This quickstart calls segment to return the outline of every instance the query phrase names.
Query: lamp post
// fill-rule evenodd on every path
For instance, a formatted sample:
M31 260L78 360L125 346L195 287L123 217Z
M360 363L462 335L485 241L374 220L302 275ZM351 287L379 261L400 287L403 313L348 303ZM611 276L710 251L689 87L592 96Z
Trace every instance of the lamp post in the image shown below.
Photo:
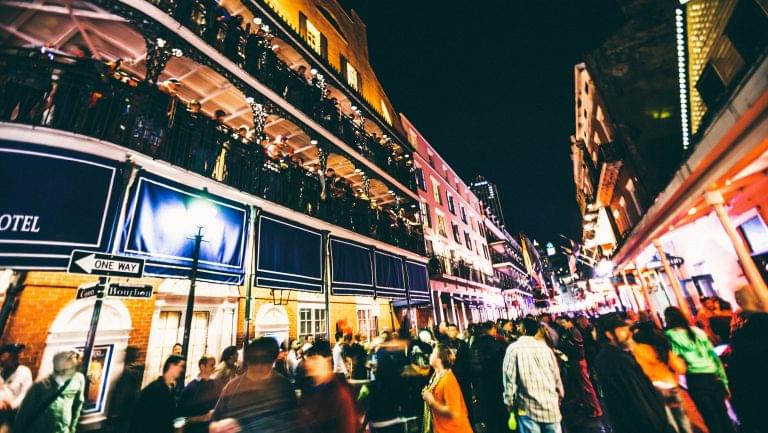
M216 209L209 201L197 198L187 207L187 212L188 220L195 226L195 233L192 239L194 243L192 257L192 264L190 272L190 286L185 313L184 327L184 331L182 343L182 355L188 365L189 346L195 298L195 291L201 247L203 240L203 231L208 224L212 221L216 213ZM183 387L186 374L186 368L184 373L179 379L178 383L180 387Z

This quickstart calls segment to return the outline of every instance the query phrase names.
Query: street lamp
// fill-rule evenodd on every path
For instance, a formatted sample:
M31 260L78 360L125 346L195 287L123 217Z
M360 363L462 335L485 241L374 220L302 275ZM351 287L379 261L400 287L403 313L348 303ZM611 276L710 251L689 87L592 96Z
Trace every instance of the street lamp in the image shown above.
M209 201L201 198L196 198L188 204L186 212L187 220L194 234L193 236L194 244L192 258L192 267L190 273L190 286L185 314L184 331L182 346L182 354L188 365L189 344L194 306L195 290L201 245L203 238L203 229L212 222L216 216L217 210L215 206ZM183 387L186 371L179 379L179 384Z

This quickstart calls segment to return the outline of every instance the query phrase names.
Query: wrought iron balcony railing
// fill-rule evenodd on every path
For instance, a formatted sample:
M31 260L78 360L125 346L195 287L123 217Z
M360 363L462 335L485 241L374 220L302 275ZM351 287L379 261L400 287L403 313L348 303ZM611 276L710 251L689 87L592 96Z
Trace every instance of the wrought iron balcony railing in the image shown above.
M0 53L0 121L42 126L81 134L111 142L167 162L292 209L359 233L423 255L425 251L422 227L412 221L418 220L405 209L374 207L364 196L357 194L346 180L337 176L329 176L316 167L305 168L291 153L268 151L262 136L251 137L201 113L193 107L188 110L174 94L165 93L143 82L128 79L112 66L100 62L55 54L41 50L13 49Z

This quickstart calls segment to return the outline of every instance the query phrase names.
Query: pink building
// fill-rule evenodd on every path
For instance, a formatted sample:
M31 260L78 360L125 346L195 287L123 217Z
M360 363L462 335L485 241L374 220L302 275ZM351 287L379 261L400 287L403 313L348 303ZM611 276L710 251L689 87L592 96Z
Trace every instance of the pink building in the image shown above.
M461 178L457 175L435 149L402 113L401 119L409 141L415 150L414 159L427 254L430 258L430 283L433 305L432 315L435 321L445 321L458 324L462 329L468 323L508 316L501 290L496 283L493 264L487 242L480 201Z

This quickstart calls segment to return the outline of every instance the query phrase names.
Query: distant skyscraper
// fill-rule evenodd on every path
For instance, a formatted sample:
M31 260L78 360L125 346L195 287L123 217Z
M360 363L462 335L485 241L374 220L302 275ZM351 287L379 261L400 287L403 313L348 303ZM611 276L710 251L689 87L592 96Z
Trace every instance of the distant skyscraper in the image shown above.
M492 215L496 217L500 225L504 226L505 225L503 213L497 186L495 184L488 181L482 176L478 175L475 181L471 184L470 188L475 195L483 202L485 208L489 209Z

